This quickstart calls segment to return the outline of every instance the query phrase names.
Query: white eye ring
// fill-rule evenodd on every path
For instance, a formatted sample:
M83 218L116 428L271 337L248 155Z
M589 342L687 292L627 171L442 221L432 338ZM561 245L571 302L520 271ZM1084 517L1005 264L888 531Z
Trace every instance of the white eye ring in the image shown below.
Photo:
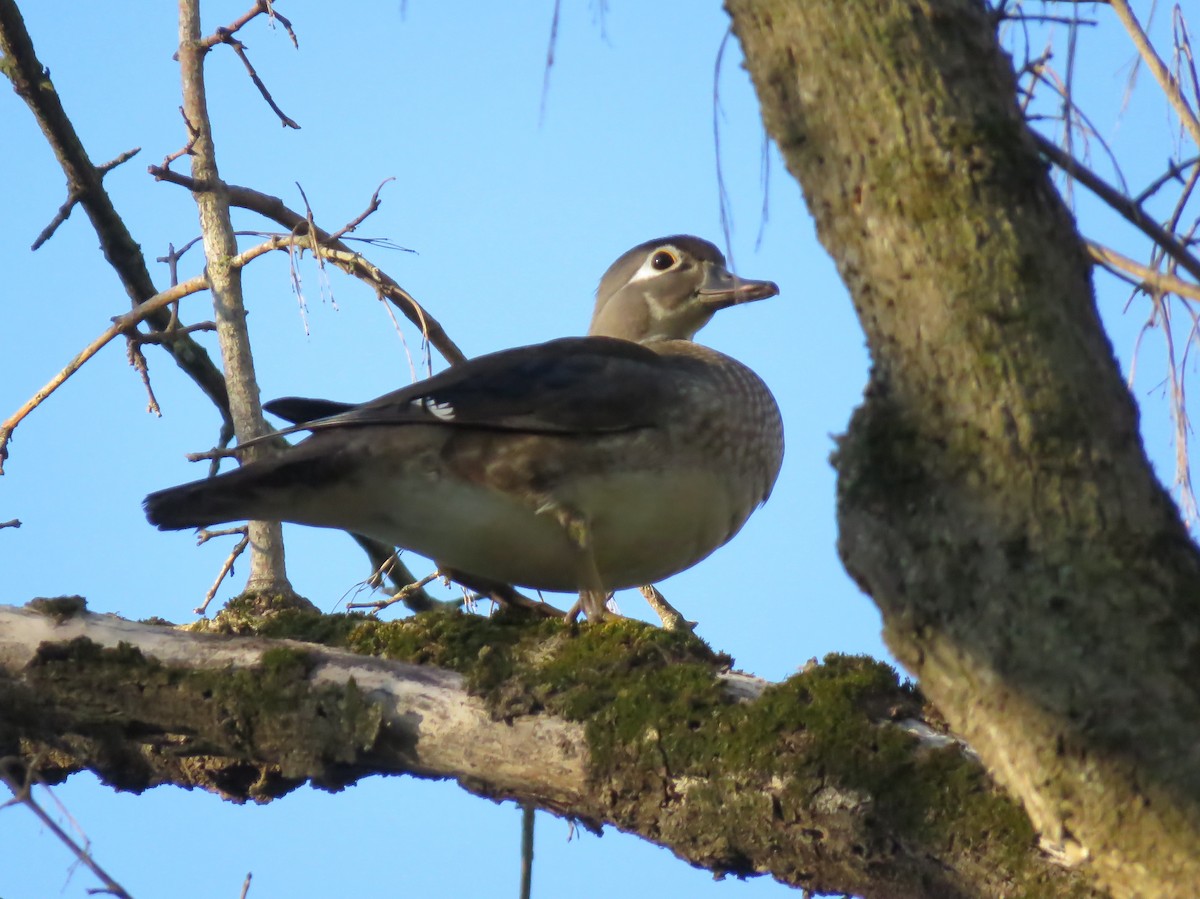
M632 277L629 283L633 283L647 280L657 277L680 266L683 256L674 246L666 245L657 248L647 256L638 270Z

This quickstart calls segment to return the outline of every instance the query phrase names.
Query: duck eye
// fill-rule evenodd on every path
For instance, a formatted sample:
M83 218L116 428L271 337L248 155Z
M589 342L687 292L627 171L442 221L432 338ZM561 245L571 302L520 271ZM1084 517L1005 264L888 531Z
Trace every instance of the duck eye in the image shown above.
M677 261L676 257L672 253L665 251L657 251L651 259L651 264L654 269L658 271L664 271L675 265Z

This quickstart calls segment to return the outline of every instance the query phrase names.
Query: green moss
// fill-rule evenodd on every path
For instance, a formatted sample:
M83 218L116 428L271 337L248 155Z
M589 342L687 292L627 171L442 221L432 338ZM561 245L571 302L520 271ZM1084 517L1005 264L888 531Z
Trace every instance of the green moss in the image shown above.
M317 613L317 608L307 599L293 592L247 591L230 599L226 604L223 611L236 616L264 616L284 611L295 610Z
M1021 808L996 791L977 764L958 749L918 750L915 738L898 728L879 727L879 721L920 715L923 700L912 686L900 685L891 667L866 657L828 656L822 664L766 689L755 703L733 702L715 675L728 663L696 639L629 621L562 634L539 654L514 658L513 670L524 685L527 708L545 707L586 726L592 778L634 796L666 773L693 781L690 794L694 803L709 795L715 820L726 819L737 792L730 784L747 783L746 795L759 796L762 783L781 783L780 802L802 808L811 803L818 784L843 796L871 796L871 821L881 835L903 833L934 847L963 839L964 827L979 838L974 850L1015 870L1027 859L1033 832ZM511 694L497 689L510 711L520 707Z
M265 675L277 682L292 681L301 678L306 678L315 666L314 658L311 652L289 646L275 646L264 651L261 657L260 665Z
M98 758L125 759L107 774L122 788L139 789L149 784L138 781L140 764L127 751L128 732L143 730L152 744L162 728L173 731L173 722L186 722L186 744L169 742L155 751L181 751L194 767L196 779L236 799L268 799L289 791L311 775L319 786L334 787L344 785L342 765L352 765L375 740L381 725L381 711L352 684L314 687L307 679L314 663L310 652L292 647L273 647L264 652L258 665L247 668L188 669L169 666L144 656L137 648L125 643L109 649L82 638L42 645L29 668L29 682L52 706L55 691L72 692L72 707L80 707L79 680L87 681L91 708L80 712L79 731L100 745ZM245 762L251 757L268 760L265 764Z
M734 702L717 676L732 663L688 632L669 632L630 619L568 627L559 621L503 616L484 618L442 608L390 623L358 615L320 616L288 610L257 624L259 635L305 640L412 663L434 665L463 673L472 692L484 698L499 719L548 710L586 726L592 779L630 796L644 796L667 770L675 778L689 778L692 802L711 800L714 820L729 819L729 806L739 795L760 796L763 783L774 782L783 807L805 808L825 786L844 797L870 796L873 804L869 818L880 834L906 833L932 847L977 837L972 849L992 862L1017 870L1027 858L1032 831L1023 810L995 790L978 764L955 747L918 750L915 738L898 728L879 727L879 721L922 715L922 699L913 687L900 684L893 669L867 657L832 656L766 691L755 702ZM304 651L281 647L264 654L262 665L250 672L212 673L211 695L227 707L250 706L282 717L278 739L285 739L296 683L303 684L312 662ZM350 718L365 722L355 739L368 739L376 725L365 705ZM337 702L363 702L343 695Z
M727 701L714 673L729 666L730 658L717 655L701 640L687 631L666 631L635 621L621 620L596 626L590 625L573 634L563 633L539 655L526 657L521 675L538 706L544 705L569 719L586 723L593 764L600 770L629 760L631 747L639 746L647 733L655 733L679 752L690 746L700 755L707 750L694 742L701 717ZM663 720L674 722L681 730L663 726ZM681 731L688 736L680 741Z
M548 620L532 621L519 617L497 616L482 618L464 613L452 608L438 608L400 621L382 622L372 619L365 620L348 635L345 646L353 651L418 664L429 664L455 671L466 676L469 691L485 696L513 676L517 645L527 641L536 643L563 631L561 622Z
M275 639L289 639L328 646L345 646L350 636L368 618L361 614L348 614L326 615L298 609L289 609L256 622L255 633L260 636Z
M86 598L76 595L49 598L43 597L34 598L27 603L26 607L61 622L86 612Z

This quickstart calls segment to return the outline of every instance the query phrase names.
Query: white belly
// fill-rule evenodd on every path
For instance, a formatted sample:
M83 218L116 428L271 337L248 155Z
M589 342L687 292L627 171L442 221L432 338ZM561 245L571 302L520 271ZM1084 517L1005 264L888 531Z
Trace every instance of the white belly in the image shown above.
M588 523L592 558L571 538L552 509L540 512L518 498L462 481L434 478L422 484L409 479L378 485L370 508L363 508L360 490L333 488L319 503L321 509L338 511L319 524L356 531L431 558L439 564L484 578L530 588L566 592L584 589L620 589L655 582L695 564L732 537L745 521L733 511L740 506L719 479L702 470L667 474L633 473L603 480L583 478L555 501ZM592 560L601 583L595 585Z

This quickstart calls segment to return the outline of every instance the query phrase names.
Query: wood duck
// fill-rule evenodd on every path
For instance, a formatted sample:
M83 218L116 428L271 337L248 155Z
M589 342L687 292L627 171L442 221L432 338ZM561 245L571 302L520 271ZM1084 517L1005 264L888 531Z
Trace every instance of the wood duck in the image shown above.
M783 427L776 402L764 382L746 366L690 339L720 309L778 294L775 283L734 277L716 246L693 236L673 236L640 244L622 255L601 278L589 334L484 355L361 405L289 397L266 405L267 410L295 423L281 433L309 431L310 437L278 454L220 475L152 493L144 501L147 519L161 529L183 529L245 519L281 521L349 530L429 557L442 567L483 583L503 583L550 591L578 592L588 618L601 618L610 591L657 582L699 562L734 536L774 487L783 456Z

